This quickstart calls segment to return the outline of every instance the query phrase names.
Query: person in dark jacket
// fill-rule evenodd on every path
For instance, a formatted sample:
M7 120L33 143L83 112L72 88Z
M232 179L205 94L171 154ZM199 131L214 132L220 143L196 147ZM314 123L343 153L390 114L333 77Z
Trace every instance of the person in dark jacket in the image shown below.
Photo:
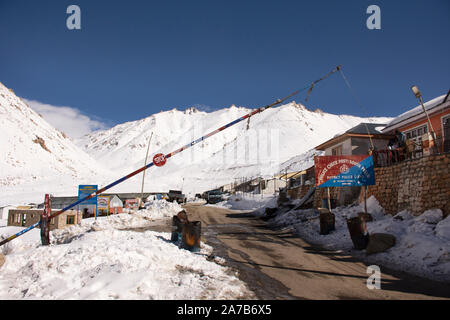
M396 140L397 140L398 148L403 148L405 146L406 138L405 134L404 133L399 131L400 130L395 130Z

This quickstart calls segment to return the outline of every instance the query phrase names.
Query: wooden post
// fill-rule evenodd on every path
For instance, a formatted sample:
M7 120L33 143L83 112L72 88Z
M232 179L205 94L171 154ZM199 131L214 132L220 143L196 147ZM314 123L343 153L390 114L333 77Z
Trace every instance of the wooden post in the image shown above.
M367 186L364 186L364 211L367 215Z
M50 221L49 217L51 216L51 195L49 194L45 194L44 210L43 211L41 218L41 229L40 233L41 237L41 241L42 245L49 245L50 243L49 233L50 227Z
M329 210L331 213L331 202L330 193L330 189L331 188L327 187L328 197L328 202Z

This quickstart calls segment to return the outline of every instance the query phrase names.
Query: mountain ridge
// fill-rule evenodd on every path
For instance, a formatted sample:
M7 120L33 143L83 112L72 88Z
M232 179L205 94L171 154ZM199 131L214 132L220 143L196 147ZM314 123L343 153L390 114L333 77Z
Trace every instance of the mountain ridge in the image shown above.
M103 186L143 166L150 136L153 132L147 164L156 153L169 153L249 113L254 109L232 105L228 107L211 111L202 111L194 107L189 107L184 110L173 109L160 112L138 120L125 122L105 130L99 130L77 139L71 139L51 125L9 89L0 83L0 121L1 131L0 144L2 148L0 170L0 184L4 192L0 196L0 205L24 199L28 201L41 201L44 193L52 193L56 195L75 195L79 184L95 184ZM300 170L310 165L314 147L361 122L386 123L393 118L373 117L365 118L349 115L338 115L324 112L320 109L310 110L303 105L294 101L275 108L270 108L236 124L172 157L163 167L150 167L145 176L145 191L166 192L170 189L180 189L190 195L233 182L237 179L260 176L270 177L286 168ZM140 192L142 175L137 175L112 188L108 192Z
M155 181L163 182L178 188L188 188L186 184L193 185L203 190L232 182L237 178L255 176L270 176L283 169L281 164L310 151L314 147L340 133L362 122L377 123L386 123L392 118L386 117L371 117L365 118L349 115L337 115L324 112L320 109L310 110L303 105L294 101L275 108L268 109L217 134L170 159L164 167L150 169L145 182L152 192ZM155 153L167 154L244 115L255 109L233 106L208 112L197 110L193 113L190 107L184 110L173 109L154 114L145 118L120 124L109 129L96 132L80 138L76 143L98 161L112 170L125 174L143 165L149 138L153 131L148 162ZM275 152L261 155L266 147ZM252 147L251 141L256 141Z

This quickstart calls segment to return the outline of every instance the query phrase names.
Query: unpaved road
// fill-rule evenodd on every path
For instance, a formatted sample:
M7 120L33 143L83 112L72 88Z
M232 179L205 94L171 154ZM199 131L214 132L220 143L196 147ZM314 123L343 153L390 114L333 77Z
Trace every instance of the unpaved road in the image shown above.
M273 230L267 227L265 222L251 214L200 205L188 204L185 208L191 221L198 220L202 221L202 240L212 246L216 255L225 258L229 266L238 270L241 278L256 294L259 299L435 299L450 298L450 285L432 281L397 272L389 271L381 267L381 290L369 290L366 285L368 276L366 272L367 265L350 256L333 251L326 250L310 245L287 230Z

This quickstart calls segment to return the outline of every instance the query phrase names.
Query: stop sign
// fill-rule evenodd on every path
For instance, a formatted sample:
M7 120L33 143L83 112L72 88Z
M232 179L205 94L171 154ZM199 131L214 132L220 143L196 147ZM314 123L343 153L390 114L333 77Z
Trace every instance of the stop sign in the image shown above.
M160 167L164 165L166 163L166 159L164 154L160 153L157 153L153 158L153 162L156 166Z

